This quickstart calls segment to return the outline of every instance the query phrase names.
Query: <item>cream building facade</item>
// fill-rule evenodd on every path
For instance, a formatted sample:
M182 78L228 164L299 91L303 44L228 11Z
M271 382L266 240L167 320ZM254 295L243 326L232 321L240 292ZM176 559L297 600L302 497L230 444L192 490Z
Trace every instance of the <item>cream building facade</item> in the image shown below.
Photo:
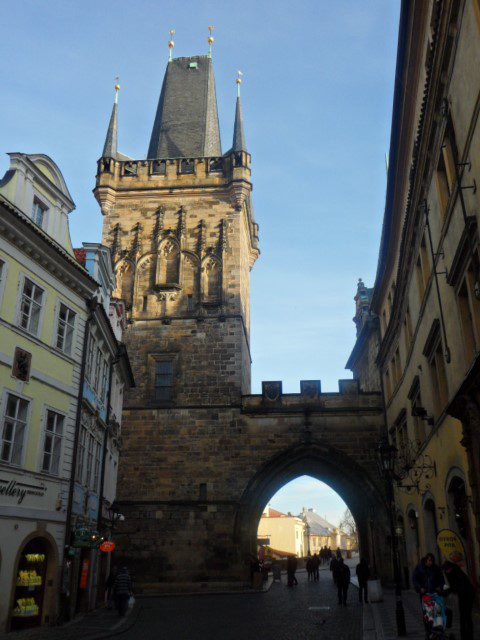
M0 183L0 533L0 630L18 629L34 625L55 623L58 611L58 592L65 537L65 524L68 506L68 487L71 470L87 309L84 301L94 295L97 285L75 258L68 233L68 214L75 208L60 170L50 158L44 155L10 154L11 166Z
M267 505L261 516L258 528L257 538L260 546L269 546L277 555L286 554L293 554L300 558L307 555L308 547L306 524L302 518L289 514L285 514L274 509Z

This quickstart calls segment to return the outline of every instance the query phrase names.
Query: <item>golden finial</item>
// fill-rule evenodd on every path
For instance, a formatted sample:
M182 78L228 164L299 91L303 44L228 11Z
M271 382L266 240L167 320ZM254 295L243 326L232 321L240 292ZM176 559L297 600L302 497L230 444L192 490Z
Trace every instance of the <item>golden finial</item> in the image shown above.
M172 55L174 46L173 35L175 34L175 30L173 29L169 30L170 40L168 43L169 53L169 62L172 61Z
M209 34L209 38L208 36L207 40L209 47L208 57L212 58L212 47L214 40L213 36L212 35L212 31L214 30L214 26L208 26Z
M118 94L120 89L120 85L118 84L119 80L119 76L116 76L115 79L115 95L114 102L117 103L118 103Z
M237 83L237 96L240 97L240 86L242 82L242 80L241 76L243 76L243 74L239 69L237 72L236 85Z

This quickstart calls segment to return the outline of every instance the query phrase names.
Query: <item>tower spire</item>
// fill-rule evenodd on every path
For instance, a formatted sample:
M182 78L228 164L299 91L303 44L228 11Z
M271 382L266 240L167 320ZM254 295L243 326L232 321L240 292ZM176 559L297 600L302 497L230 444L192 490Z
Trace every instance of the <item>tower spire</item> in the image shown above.
M173 29L169 30L170 40L168 43L169 53L169 62L171 62L173 58L173 50L174 46L173 35L175 34L175 30Z
M207 40L209 47L208 56L211 60L212 56L212 47L214 40L213 36L212 35L212 31L214 30L214 26L209 26L208 28L209 32L209 36L207 39Z
M242 82L242 72L238 70L236 79L237 89L236 107L232 149L234 151L247 151L246 146L241 105L240 90L240 86Z
M118 94L121 86L118 83L118 75L115 79L115 93L114 102L111 115L103 150L102 157L117 158L117 130Z

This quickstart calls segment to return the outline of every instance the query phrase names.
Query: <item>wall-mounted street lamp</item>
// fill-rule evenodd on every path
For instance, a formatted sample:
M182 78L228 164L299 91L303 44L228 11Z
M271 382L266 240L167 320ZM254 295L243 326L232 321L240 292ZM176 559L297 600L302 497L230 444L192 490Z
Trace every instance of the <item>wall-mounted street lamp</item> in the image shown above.
M401 591L401 584L400 569L398 553L398 548L397 531L394 520L395 507L393 485L393 481L396 477L395 468L397 456L397 449L389 442L387 437L383 437L380 441L377 450L379 467L381 474L384 479L387 498L387 505L389 518L391 547L395 584L396 609L395 612L398 636L406 636L406 627L404 610Z

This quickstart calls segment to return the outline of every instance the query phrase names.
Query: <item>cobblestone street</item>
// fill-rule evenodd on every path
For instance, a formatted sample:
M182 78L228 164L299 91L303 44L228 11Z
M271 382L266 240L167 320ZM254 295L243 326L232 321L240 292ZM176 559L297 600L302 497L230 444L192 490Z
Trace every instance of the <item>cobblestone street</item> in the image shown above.
M320 583L309 583L305 572L297 573L299 585L291 590L286 585L286 578L282 575L282 584L274 583L268 592L260 594L222 595L145 599L141 601L142 610L135 625L121 636L123 640L156 640L160 637L175 640L247 640L259 637L263 640L317 639L330 640L360 640L362 636L362 605L358 604L358 590L352 584L349 591L347 608L341 607L337 604L336 590L333 586L330 571L320 571Z

